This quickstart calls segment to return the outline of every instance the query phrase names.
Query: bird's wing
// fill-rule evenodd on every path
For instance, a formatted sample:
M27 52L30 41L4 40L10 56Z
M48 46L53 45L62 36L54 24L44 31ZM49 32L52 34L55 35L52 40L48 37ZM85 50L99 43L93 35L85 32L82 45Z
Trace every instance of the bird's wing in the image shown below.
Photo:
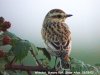
M47 44L47 46L51 48L53 50L59 51L63 50L67 50L71 49L71 33L67 25L64 23L57 22L56 24L55 22L53 23L47 24L47 25L44 29L42 33L44 39L46 44Z

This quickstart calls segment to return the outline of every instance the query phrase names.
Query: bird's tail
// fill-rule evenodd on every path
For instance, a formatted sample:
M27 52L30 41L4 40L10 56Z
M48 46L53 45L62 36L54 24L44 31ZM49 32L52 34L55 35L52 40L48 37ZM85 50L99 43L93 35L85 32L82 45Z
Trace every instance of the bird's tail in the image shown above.
M61 59L61 62L62 68L67 69L71 69L71 65L70 62L65 60Z
M60 56L62 68L66 69L70 68L71 64L70 66L70 58L69 58L67 50L64 50L61 54L61 56Z

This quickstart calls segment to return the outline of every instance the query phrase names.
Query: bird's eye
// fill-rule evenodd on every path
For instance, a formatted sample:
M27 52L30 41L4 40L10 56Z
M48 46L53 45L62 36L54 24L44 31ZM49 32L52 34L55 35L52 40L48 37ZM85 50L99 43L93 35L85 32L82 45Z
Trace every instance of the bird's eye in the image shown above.
M57 15L58 18L62 18L62 16L61 15Z
M52 16L52 18L57 18L56 14L55 16Z
M62 18L62 15L55 15L53 16L51 17L53 18Z

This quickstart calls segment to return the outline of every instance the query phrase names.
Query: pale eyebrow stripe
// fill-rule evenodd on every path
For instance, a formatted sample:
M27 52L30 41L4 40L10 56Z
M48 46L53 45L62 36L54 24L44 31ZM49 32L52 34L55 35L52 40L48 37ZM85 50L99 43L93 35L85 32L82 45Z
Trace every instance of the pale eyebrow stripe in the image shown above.
M55 14L50 14L50 16L61 15L66 15L63 13L53 13Z

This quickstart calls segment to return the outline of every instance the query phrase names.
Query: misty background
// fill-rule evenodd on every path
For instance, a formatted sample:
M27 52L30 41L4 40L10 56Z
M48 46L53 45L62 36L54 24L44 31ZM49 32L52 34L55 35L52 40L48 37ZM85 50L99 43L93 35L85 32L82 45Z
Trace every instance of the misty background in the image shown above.
M9 30L10 31L20 37L20 38L28 40L32 42L37 46L44 47L43 41L41 35L41 30L43 21L45 16L51 9L58 8L63 10L67 13L69 14L73 14L73 16L67 19L66 22L69 26L71 30L72 34L72 49L71 56L73 57L81 60L88 64L93 64L100 63L100 27L100 1L98 0L0 0L0 16L4 17L5 19L11 22L12 26Z

